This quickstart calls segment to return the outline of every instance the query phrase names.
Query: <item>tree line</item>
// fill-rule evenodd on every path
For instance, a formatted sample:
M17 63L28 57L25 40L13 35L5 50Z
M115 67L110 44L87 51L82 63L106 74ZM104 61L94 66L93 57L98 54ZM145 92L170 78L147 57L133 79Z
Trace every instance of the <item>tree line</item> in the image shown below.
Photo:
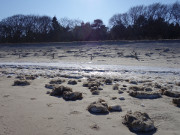
M57 42L80 41L88 41L111 40L142 40L146 39L150 40L157 39L176 39L180 38L180 2L176 2L168 5L166 4L156 3L146 6L141 5L130 8L127 13L113 15L109 20L109 26L104 25L103 21L100 19L96 19L91 23L87 22L85 23L80 20L74 20L63 18L59 20L55 17L52 18L47 16L23 15L16 15L3 19L0 23L0 42L3 43L31 42Z

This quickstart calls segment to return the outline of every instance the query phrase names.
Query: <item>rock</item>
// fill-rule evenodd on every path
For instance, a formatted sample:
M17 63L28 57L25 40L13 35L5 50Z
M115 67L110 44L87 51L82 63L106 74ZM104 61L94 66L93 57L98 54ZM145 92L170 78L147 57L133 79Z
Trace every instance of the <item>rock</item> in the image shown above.
M79 78L78 82L82 82Z
M31 83L26 80L15 80L13 86L24 86L31 85L29 84Z
M19 75L15 77L20 80L25 80L25 76Z
M83 85L83 87L88 87L88 82L84 82Z
M122 90L118 90L119 95L120 94L124 93Z
M79 92L75 92L65 91L63 94L63 99L67 100L76 101L74 100L79 100L83 98L82 95L83 94Z
M154 130L155 130L154 122L151 119L147 113L144 113L136 111L137 112L131 113L133 112L128 112L124 117L123 124L124 124L131 130L137 132L148 132Z
M46 94L50 94L52 92L48 91L47 90Z
M145 89L143 87L139 86L131 86L130 85L129 90L136 91L143 91Z
M98 90L103 90L103 88L99 87L98 86Z
M119 105L110 105L108 108L109 111L112 112L118 112L122 111L121 106Z
M92 87L91 86L91 91L98 90L98 87L96 86Z
M122 96L118 99L123 100L124 100L126 99Z
M65 80L58 79L56 80L52 80L48 83L53 84L63 84L61 83L65 82Z
M156 83L154 84L154 88L156 88L160 89L162 86L160 84Z
M127 85L123 85L123 87L127 87Z
M36 76L32 75L26 75L25 78L27 80L33 80L37 78Z
M106 85L111 85L112 84L112 80L110 79L106 79L105 82Z
M69 79L68 84L72 85L76 85L77 83L77 81L75 80L70 80Z
M138 84L137 81L131 80L129 83L137 85Z
M50 89L52 89L56 86L53 84L45 84L45 88Z
M124 91L128 89L124 87L123 88L119 88Z
M99 95L100 93L100 91L98 90L94 90L90 92L93 94L91 95Z
M175 98L171 101L177 106L180 107L180 98Z
M50 94L52 96L62 96L65 91L72 92L72 88L67 87L62 85L62 86L55 87Z
M180 92L176 91L165 90L163 91L162 89L162 94L167 96L172 97L179 98L180 96Z
M118 90L119 88L119 84L114 84L113 86L113 90Z
M95 81L91 82L88 82L88 88L90 89L95 86L98 87L100 86L100 83Z
M162 97L160 96L162 95L158 92L152 92L138 91L130 91L129 94L130 96L143 99L154 99Z
M148 91L153 91L152 88L146 88L143 90Z
M180 82L178 82L174 83L178 86L180 86Z
M120 81L120 79L116 78L114 78L115 83L116 82Z
M87 109L88 109L89 112L97 114L105 114L109 113L108 106L106 102L102 99L100 99L96 102L94 102L89 105Z
M117 97L111 97L111 100L113 100L117 99Z

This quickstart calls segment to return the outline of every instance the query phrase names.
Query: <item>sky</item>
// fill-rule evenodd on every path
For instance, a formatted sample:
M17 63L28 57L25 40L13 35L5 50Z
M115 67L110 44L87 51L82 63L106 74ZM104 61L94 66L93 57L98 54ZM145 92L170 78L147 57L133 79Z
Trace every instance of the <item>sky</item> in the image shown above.
M56 16L58 20L62 18L66 17L70 19L79 19L85 21L83 22L88 22L92 23L94 19L99 19L103 20L104 24L108 25L109 20L114 14L127 12L131 7L139 5L148 5L159 2L163 4L170 4L175 2L179 0L0 0L0 20L1 20L7 17L18 14L29 15L46 15L51 17Z

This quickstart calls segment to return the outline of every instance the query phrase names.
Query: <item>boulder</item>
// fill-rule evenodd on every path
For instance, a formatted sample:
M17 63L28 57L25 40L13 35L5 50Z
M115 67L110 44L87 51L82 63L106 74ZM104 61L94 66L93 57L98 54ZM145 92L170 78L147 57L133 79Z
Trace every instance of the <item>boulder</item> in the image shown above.
M154 130L155 130L154 122L151 119L147 113L144 113L137 111L133 113L132 112L128 112L124 117L123 124L124 124L131 130L137 132L148 132Z
M118 90L119 88L119 84L114 84L113 86L113 90Z
M107 104L103 99L99 99L99 100L90 104L87 109L88 109L89 112L96 114L105 114L109 113L108 106Z
M84 82L83 85L83 87L88 87L88 82Z
M112 84L112 80L110 79L106 79L105 82L106 85L111 85Z
M174 83L178 86L180 86L180 82L178 82Z
M118 99L123 100L124 100L126 99L122 96Z
M91 86L91 91L98 90L98 87L96 86L92 87Z
M73 101L78 100L80 100L84 97L82 97L82 93L78 92L74 92L66 91L63 93L63 99L69 101L69 100Z
M162 94L167 96L172 97L179 98L180 96L180 92L176 91L165 90L163 91L162 89Z
M88 82L88 88L91 89L93 87L99 87L100 85L100 83L95 81L91 81L93 82Z
M95 91L91 91L92 95L99 95L100 93L100 91L98 90L93 90Z
M45 84L45 88L50 89L52 89L56 86L53 84Z
M15 80L13 86L24 86L31 85L29 84L31 83L26 80Z
M75 80L70 80L69 79L68 84L72 85L76 85L77 83L77 81Z
M71 88L61 85L62 86L55 87L50 94L52 96L62 96L65 91L72 92L72 88Z
M138 91L130 91L129 94L130 96L143 99L154 99L162 97L160 96L162 95L158 92L152 92Z
M118 112L122 111L122 109L120 105L110 105L108 108L109 111L112 112Z
M130 85L129 90L136 91L143 91L145 89L143 87L139 86L131 86Z
M138 84L137 81L132 80L130 81L129 82L129 83L137 85Z
M171 101L177 106L180 107L180 98L175 98Z
M27 80L33 80L37 78L37 76L33 75L26 75L25 78Z
M146 91L153 91L152 88L146 87L148 88L143 89Z
M61 83L65 82L65 80L58 79L56 80L52 80L48 83L53 84L63 84Z
M124 93L122 90L118 90L119 95L120 94Z

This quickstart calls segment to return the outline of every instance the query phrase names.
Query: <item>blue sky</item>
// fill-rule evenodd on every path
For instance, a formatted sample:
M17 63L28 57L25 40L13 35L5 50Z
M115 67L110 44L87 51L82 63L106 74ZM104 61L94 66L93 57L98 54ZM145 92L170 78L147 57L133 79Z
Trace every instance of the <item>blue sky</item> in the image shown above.
M84 21L85 22L93 22L94 19L102 19L105 24L107 25L109 20L114 14L127 12L129 8L134 6L141 5L147 5L158 2L165 4L168 4L176 2L178 0L0 0L0 20L7 17L17 14L22 14L27 15L31 14L38 15L47 15L51 17L55 16L59 19L65 17L72 19L79 19Z

